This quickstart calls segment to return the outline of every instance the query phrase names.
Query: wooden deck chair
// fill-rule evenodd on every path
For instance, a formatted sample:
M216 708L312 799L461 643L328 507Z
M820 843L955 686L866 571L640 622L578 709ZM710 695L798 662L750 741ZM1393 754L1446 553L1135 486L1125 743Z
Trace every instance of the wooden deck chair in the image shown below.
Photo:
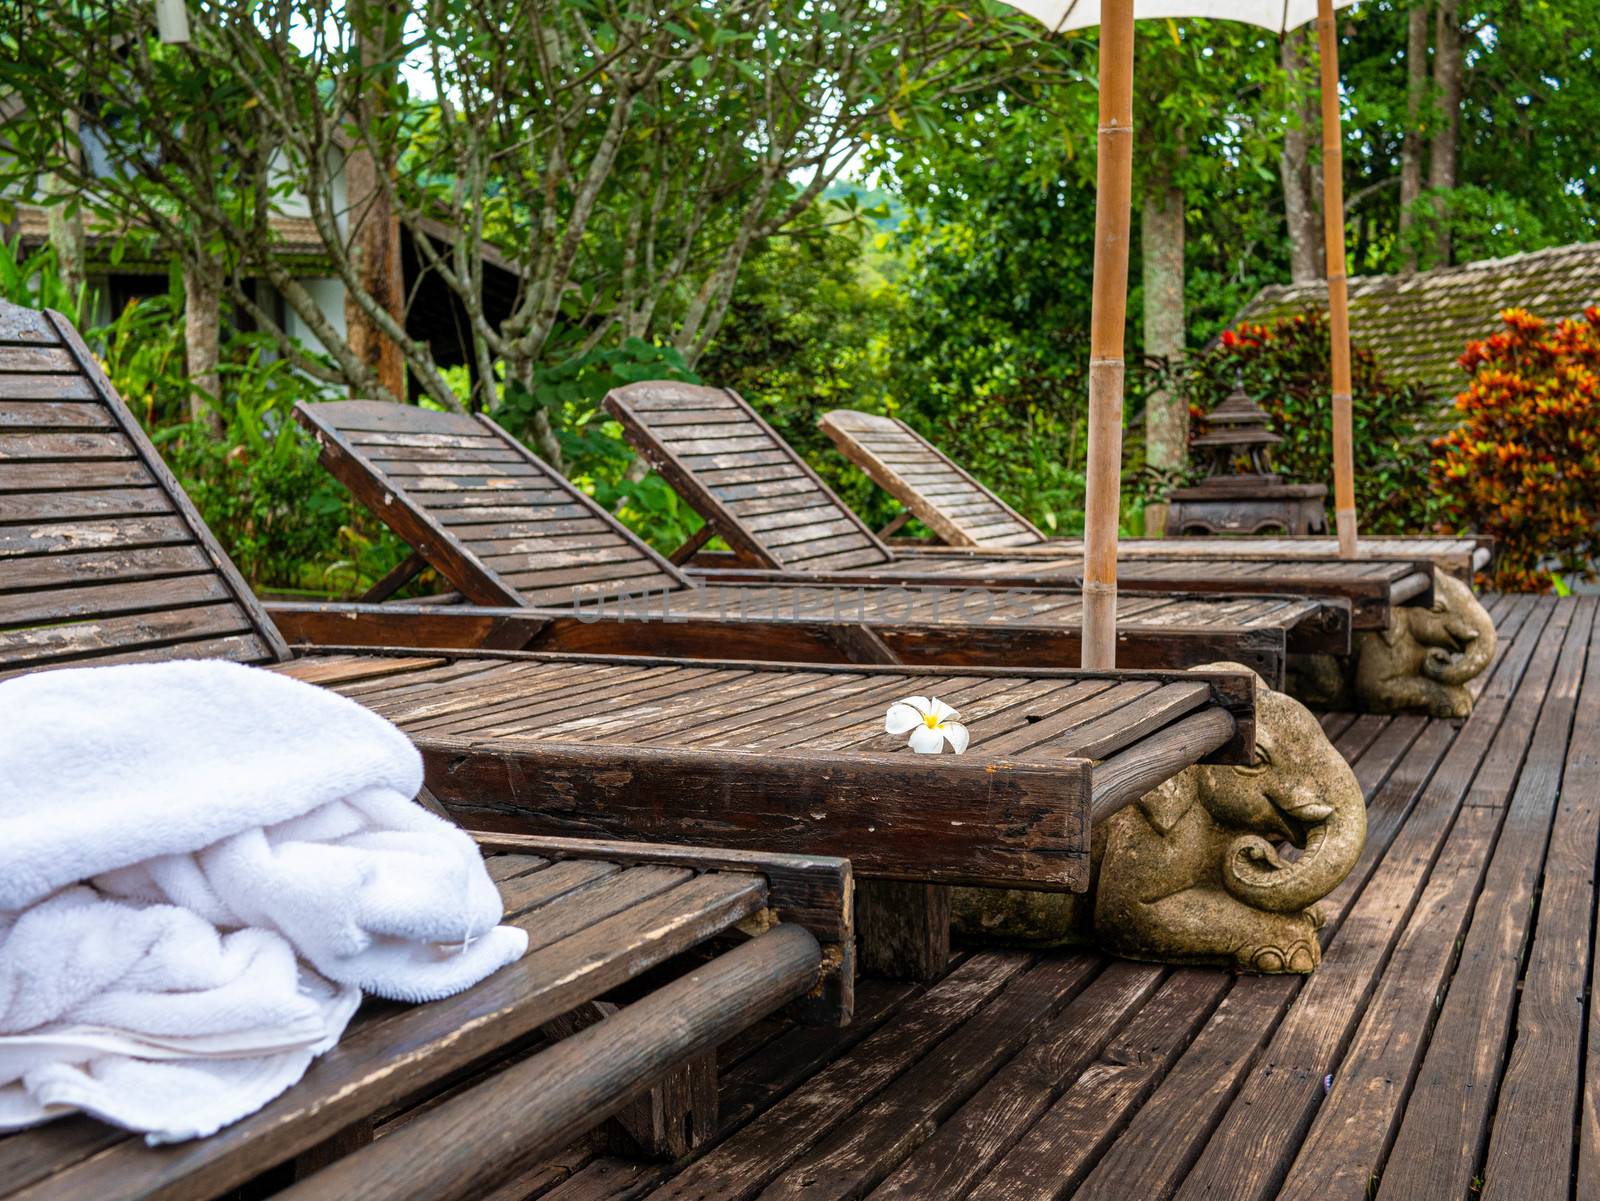
M708 532L683 552L692 554L712 533L726 542L739 566L703 568L700 578L723 583L808 579L820 582L915 583L955 587L1030 587L1063 582L1082 584L1082 555L1055 549L1038 556L1006 548L901 554L876 537L742 397L733 391L673 382L642 382L613 390L603 402L636 448L706 520ZM1153 555L1119 562L1118 585L1122 593L1192 593L1263 594L1344 599L1351 604L1354 629L1384 629L1393 605L1432 602L1432 562L1413 558L1360 562L1289 559L1198 561Z
M468 600L488 609L423 613L407 607L273 605L273 617L300 640L388 645L421 640L434 645L840 662L921 663L969 666L1070 665L1078 663L1082 597L1075 585L1057 580L1030 590L909 590L893 584L840 588L806 582L702 584L663 557L488 418L367 401L299 405L296 415L319 440L323 465L416 550L414 557L368 598L380 601L405 573L429 562ZM1120 606L1119 663L1135 668L1171 668L1224 660L1243 663L1275 683L1290 652L1345 653L1350 642L1348 607L1337 600L1261 596L1231 598L1176 595L1129 597Z
M1197 761L1245 763L1254 755L1254 679L1243 674L846 666L502 652L330 650L293 656L68 324L57 315L0 307L0 676L70 664L212 656L269 665L350 695L405 728L423 753L430 791L469 828L509 833L647 839L744 851L849 856L857 875L883 883L861 893L863 948L874 964L916 975L941 968L948 930L939 920L952 883L1073 891L1086 887L1090 826ZM881 732L887 706L906 695L935 695L960 709L975 742L959 760L916 755Z
M833 410L817 422L843 455L903 506L902 512L878 536L887 538L914 516L947 546L985 551L999 549L1031 554L1082 553L1081 538L1050 538L902 420L850 410ZM1183 557L1210 560L1328 560L1338 558L1337 540L1331 537L1278 535L1251 537L1188 537L1181 539L1136 538L1119 540L1120 558ZM1489 566L1494 539L1485 536L1449 537L1366 535L1359 544L1359 557L1370 559L1425 559L1470 584L1474 573Z
M528 1164L615 1116L622 1149L675 1159L709 1139L717 1120L714 1048L761 1018L789 1004L810 1021L831 1016L815 992L830 959L849 935L849 864L835 859L709 852L635 844L511 837L483 839L487 865L506 901L508 921L530 932L530 953L463 994L415 1007L369 1001L336 1047L315 1062L300 1082L257 1113L203 1140L161 1149L83 1116L0 1137L0 1198L118 1201L152 1197L229 1198L244 1184L259 1196L410 1199L458 1179L465 1196L484 1196ZM673 978L620 1007L602 997L664 965ZM775 913L784 920L747 940L738 931L768 924ZM832 1018L846 1016L834 989ZM543 1034L549 1045L526 1056Z
M486 1190L526 1158L557 1148L614 1115L643 1150L676 1158L709 1136L715 1121L714 1047L785 1004L809 1020L842 1024L851 1012L854 944L851 865L835 857L514 835L479 836L511 921L532 936L529 955L456 997L421 1007L368 1004L337 1047L316 1062L301 1083L257 1114L203 1141L161 1150L86 1117L0 1137L0 1198L221 1196L269 1171L309 1177L292 1195L411 1197L421 1174L458 1173ZM322 681L397 679L447 662L436 657L295 659L64 318L0 304L0 671L6 676L56 667L189 658L228 658ZM404 1105L458 1086L469 1072L484 1078L374 1145L373 1124ZM347 1152L363 1186L310 1171ZM606 995L651 973L641 998L620 1009ZM561 1041L522 1059L542 1030ZM514 1121L484 1122L483 1113L515 1114Z

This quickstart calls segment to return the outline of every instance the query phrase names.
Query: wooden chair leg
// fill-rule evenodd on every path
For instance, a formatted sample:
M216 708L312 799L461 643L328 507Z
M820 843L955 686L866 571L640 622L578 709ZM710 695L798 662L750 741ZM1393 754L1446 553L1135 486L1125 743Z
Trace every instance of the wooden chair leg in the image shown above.
M684 1063L645 1094L636 1099L602 1126L609 1149L615 1154L673 1161L699 1148L714 1136L718 1121L718 1081L715 1051L708 1052ZM618 1011L617 1004L594 1000L544 1026L546 1033L564 1039Z
M604 1126L611 1153L673 1161L700 1148L714 1137L718 1120L718 1078L715 1052L709 1052L685 1063L650 1091L627 1106Z
M381 603L387 600L419 574L428 566L427 560L419 552L413 551L393 569L364 594L360 599L361 603Z
M910 520L912 513L908 510L902 510L878 531L877 536L881 539L888 539L900 530Z
M689 561L716 534L711 522L706 522L668 557L675 566L681 566Z
M929 980L941 975L949 959L951 894L949 886L878 880L857 881L855 898L858 957L864 974L914 980Z

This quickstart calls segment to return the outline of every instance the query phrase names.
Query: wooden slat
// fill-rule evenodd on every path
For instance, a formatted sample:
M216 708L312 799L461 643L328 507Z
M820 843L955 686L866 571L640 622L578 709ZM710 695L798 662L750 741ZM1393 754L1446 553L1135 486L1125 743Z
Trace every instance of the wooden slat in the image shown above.
M11 668L24 664L97 658L103 653L124 652L136 648L166 648L215 636L247 632L250 627L235 605L224 603L126 616L110 616L52 625L8 630L0 641L0 666ZM170 659L172 654L151 656Z
M110 428L115 424L108 413L100 406L91 402L50 402L13 401L0 403L0 430L11 431L23 429L48 430L94 430Z
M104 1199L215 1195L312 1146L334 1131L466 1066L474 1059L517 1040L577 1004L645 971L760 910L767 895L760 877L732 872L687 879L682 869L642 867L621 874L639 873L640 887L614 891L608 902L591 893L581 905L566 905L558 927L539 923L551 913L546 906L512 922L527 925L535 951L464 993L431 1004L401 1009L388 1007L358 1019L336 1048L317 1060L299 1085L260 1111L210 1138L155 1152L122 1135L107 1150L104 1140L84 1139L74 1123L48 1126L0 1141L0 1176L12 1197L91 1196ZM41 1169L55 1174L41 1183Z
M0 525L26 521L31 522L133 516L172 512L172 505L158 487L145 487L61 492L15 493L0 492Z
M398 412L375 412L372 402L337 402L297 407L297 418L318 437L324 465L469 599L486 604L562 603L586 592L606 592L644 588L676 590L689 586L678 571L489 419L402 406ZM491 506L495 516L463 520L462 493Z
M14 398L61 401L95 399L93 387L87 380L76 374L24 374L0 373L0 401Z
M0 302L0 345L19 345L29 348L59 344L61 340L59 333L50 323L45 313L6 302ZM7 356L0 354L0 361Z
M135 457L135 450L128 438L116 433L21 433L0 431L0 462L38 462L58 460L74 461L100 459L122 459Z
M0 659L9 674L26 664L167 659L190 652L255 662L286 657L286 647L74 330L57 314L20 315L23 311L0 302L0 324L37 332L47 327L56 346L43 355L35 346L0 346L0 557L7 564L0 576L0 620L14 628L0 635Z
M628 385L609 394L604 403L636 448L699 513L746 563L770 567L795 566L825 555L834 563L847 566L889 563L891 554L759 415L737 394L696 385L656 382ZM749 526L745 502L781 494L802 498L812 520ZM737 414L737 420L709 427L698 424L657 424L655 418L662 413L721 410ZM790 481L780 494L760 486L776 468Z
M213 575L203 574L142 581L7 594L0 591L0 626L62 622L70 619L162 610L174 610L191 605L227 602L230 598L225 585Z

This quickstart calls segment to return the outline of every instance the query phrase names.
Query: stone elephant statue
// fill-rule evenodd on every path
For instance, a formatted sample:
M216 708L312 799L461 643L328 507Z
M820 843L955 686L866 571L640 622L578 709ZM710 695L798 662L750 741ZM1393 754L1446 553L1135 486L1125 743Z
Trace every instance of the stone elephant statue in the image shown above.
M1329 708L1354 708L1373 713L1419 712L1438 717L1466 717L1472 712L1472 697L1465 685L1488 667L1498 646L1493 621L1466 583L1436 569L1432 607L1407 606L1396 609L1385 631L1357 633L1352 659L1343 661L1327 656L1294 657L1290 665L1290 691L1308 703Z
M1254 766L1193 766L1101 823L1092 834L1090 891L1081 895L959 888L954 895L954 932L964 939L1049 947L1088 941L1123 957L1172 963L1218 964L1256 972L1305 974L1319 963L1321 915L1315 904L1346 877L1360 857L1366 838L1365 800L1353 773L1304 705L1259 684L1257 716L1257 758ZM1301 849L1297 858L1285 858L1276 847L1285 841ZM1246 669L1217 663L1206 670Z
M1465 685L1486 669L1496 653L1497 637L1493 620L1465 583L1436 568L1432 607L1410 606L1397 609L1387 630L1358 635L1353 686L1357 704L1365 711L1374 713L1423 712L1436 717L1466 717L1472 712L1472 697Z

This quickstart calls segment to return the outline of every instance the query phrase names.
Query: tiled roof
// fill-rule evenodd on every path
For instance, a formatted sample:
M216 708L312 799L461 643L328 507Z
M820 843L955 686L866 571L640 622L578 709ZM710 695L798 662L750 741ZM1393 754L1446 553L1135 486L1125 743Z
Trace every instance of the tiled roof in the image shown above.
M298 218L279 215L271 218L270 223L278 239L279 254L306 267L325 263L327 255L314 223L310 218ZM17 204L14 222L0 228L0 234L8 238L19 237L24 251L31 251L44 244L48 237L48 211L41 206ZM110 227L90 217L86 222L86 248L91 268L109 266L104 260L114 239ZM116 271L135 274L151 271L163 274L167 271L167 257L161 256L158 260L126 259L117 265Z
M1497 312L1508 307L1519 307L1550 320L1574 316L1600 301L1600 243L1581 243L1406 275L1353 277L1349 282L1352 341L1372 351L1388 375L1397 381L1418 383L1443 396L1454 395L1465 381L1456 361L1469 340L1485 336L1498 328ZM1237 321L1265 321L1309 309L1327 307L1326 283L1319 281L1308 284L1266 287L1238 314Z

